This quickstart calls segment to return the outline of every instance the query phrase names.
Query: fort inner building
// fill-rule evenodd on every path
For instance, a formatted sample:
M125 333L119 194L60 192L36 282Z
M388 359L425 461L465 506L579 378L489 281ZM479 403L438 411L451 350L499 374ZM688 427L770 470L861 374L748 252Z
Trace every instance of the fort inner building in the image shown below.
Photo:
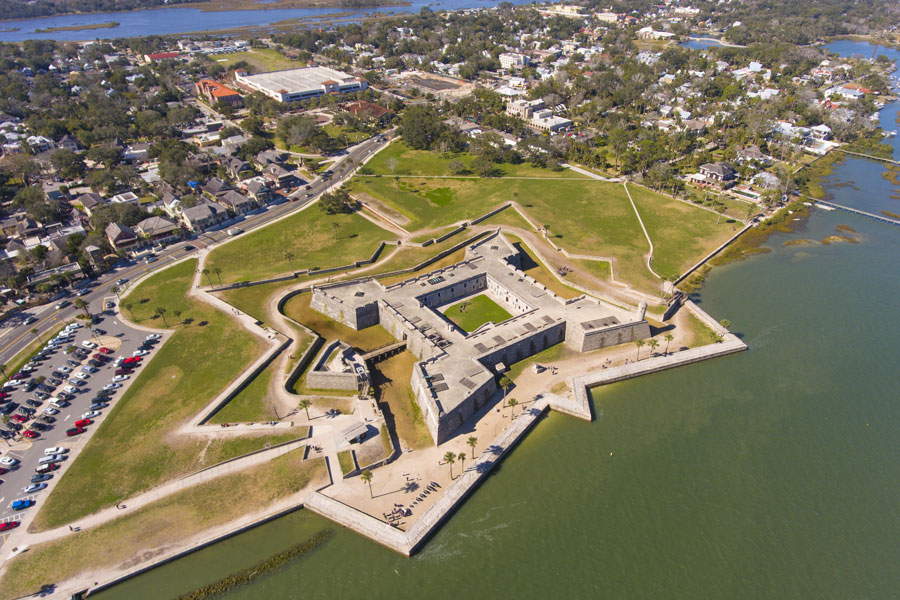
M451 438L458 427L488 402L497 390L497 377L511 365L560 342L581 353L650 337L650 328L645 318L646 304L630 310L587 296L565 300L520 270L520 254L499 231L466 248L464 261L387 287L373 279L320 286L313 289L311 308L357 330L380 324L399 341L403 341L419 361L414 368L411 385L432 438L438 445ZM483 293L512 316L501 322L487 322L467 333L442 313L451 305Z

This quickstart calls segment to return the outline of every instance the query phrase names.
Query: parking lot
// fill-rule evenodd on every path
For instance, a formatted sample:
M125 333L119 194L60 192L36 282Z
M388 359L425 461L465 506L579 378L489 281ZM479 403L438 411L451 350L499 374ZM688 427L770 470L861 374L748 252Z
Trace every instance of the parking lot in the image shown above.
M1 391L0 408L3 424L0 428L2 455L0 466L0 539L3 543L13 526L7 525L34 511L99 424L162 341L161 336L131 329L110 312L102 312L94 325L79 319L51 340L46 339L41 351L20 373L7 373L11 378ZM42 489L25 489L35 484ZM135 358L136 351L144 355Z

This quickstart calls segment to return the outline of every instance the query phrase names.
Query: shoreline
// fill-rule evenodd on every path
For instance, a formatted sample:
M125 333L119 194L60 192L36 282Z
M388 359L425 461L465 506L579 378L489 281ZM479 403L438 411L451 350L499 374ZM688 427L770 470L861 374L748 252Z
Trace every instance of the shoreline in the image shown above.
M358 10L368 10L385 7L409 7L412 3L408 0L386 0L373 5L349 6L341 0L334 3L324 2L320 3L315 0L311 0L307 6L296 5L292 2L288 2L289 6L283 6L280 2L275 4L265 3L249 3L245 6L215 6L212 1L182 3L171 5L161 5L109 11L81 12L65 12L38 16L0 19L0 24L26 22L62 17L67 17L101 15L111 15L164 9L183 8L193 8L205 13L265 10L301 10L323 8ZM0 33L20 31L20 27L5 29L0 29ZM197 32L183 32L169 35L186 35ZM303 4L302 0L297 4Z

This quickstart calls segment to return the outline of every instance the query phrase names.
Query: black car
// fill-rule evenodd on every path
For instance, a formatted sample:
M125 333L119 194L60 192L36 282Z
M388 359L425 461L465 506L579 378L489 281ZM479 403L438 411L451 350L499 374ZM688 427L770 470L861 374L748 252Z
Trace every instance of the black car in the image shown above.
M40 401L32 399L28 399L25 401L29 406L34 407L39 407L43 404Z
M7 439L7 440L12 438L16 435L12 432L4 429L0 429L0 438Z
M23 406L20 406L18 409L19 412L26 415L30 416L35 414L35 409Z
M55 387L59 386L62 382L61 380L53 377L51 377L47 379L47 383Z
M74 400L75 396L66 392L61 392L57 394L58 398L69 401Z
M35 379L30 379L23 388L25 392L31 392L37 387L38 383Z
M17 407L18 409L18 404L14 402L11 402L0 408L0 414L4 415L8 415L12 413Z
M31 477L30 481L33 483L40 483L48 480L52 478L52 474L48 473L41 474L36 474Z
M20 424L14 421L10 421L6 424L8 428L17 432L22 430L23 426Z
M102 367L104 363L98 360L94 359L93 359L89 361L88 360L88 364L93 367L97 368Z
M52 392L53 388L43 383L39 384L38 383L37 389L39 392L47 393Z
M108 403L103 401L98 401L100 402L96 402L92 403L89 407L89 410L100 410L105 408L108 407Z
M67 365L74 367L80 366L80 362L72 359L68 359L66 362Z
M103 397L110 396L114 395L115 391L110 389L105 389L97 392L98 397Z
M34 393L35 397L41 400L46 400L49 396L50 395L45 392L41 391L38 391Z
M32 428L39 431L47 431L51 429L52 428L50 425L38 422L34 422L31 424L31 428Z
M54 417L50 415L44 415L39 418L40 421L47 423L53 423L56 421L55 417Z

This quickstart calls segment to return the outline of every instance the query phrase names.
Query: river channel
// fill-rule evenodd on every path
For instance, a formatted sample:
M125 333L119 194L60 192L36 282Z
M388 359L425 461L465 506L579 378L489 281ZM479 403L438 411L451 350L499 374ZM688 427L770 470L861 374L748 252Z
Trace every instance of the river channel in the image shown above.
M538 426L416 557L407 560L344 529L313 554L251 586L229 595L229 599L284 598L518 599L529 598L891 598L900 590L900 461L896 460L900 435L900 373L897 369L900 228L842 212L816 210L794 233L773 235L765 245L771 252L713 270L697 299L712 316L728 319L750 347L749 352L621 383L594 395L596 419L592 424L553 414ZM282 550L330 523L301 511L150 572L97 596L103 600L168 598L192 590ZM835 198L878 212L889 206L900 212L897 190L882 176L882 165L849 159L837 165L826 187ZM798 239L823 240L841 225L853 227L858 244L784 244ZM841 43L842 52L866 49Z

